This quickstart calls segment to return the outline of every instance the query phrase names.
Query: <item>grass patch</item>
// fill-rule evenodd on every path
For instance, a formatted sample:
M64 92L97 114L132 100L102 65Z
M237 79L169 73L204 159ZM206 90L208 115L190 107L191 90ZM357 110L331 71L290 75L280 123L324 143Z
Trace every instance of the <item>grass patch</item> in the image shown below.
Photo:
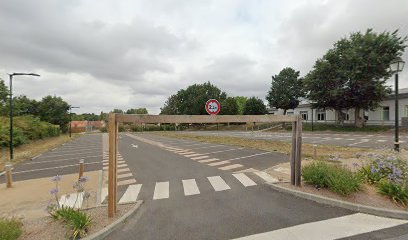
M15 218L0 218L0 240L14 240L19 238L22 233L22 223L19 219Z
M39 140L14 148L14 159L12 163L13 164L27 160L32 158L38 155L48 151L58 146L71 140L68 135L60 135L62 136L48 138ZM4 171L4 164L9 161L9 149L4 147L0 148L0 171ZM73 139L80 135L73 135L72 138Z
M327 163L322 161L318 161L310 164L302 168L302 175L305 182L314 186L318 188L327 188L331 191L343 196L347 196L351 194L360 190L362 182L361 176L344 167Z
M408 202L408 187L403 185L404 184L396 183L388 180L384 180L379 182L378 187L378 191L379 193L388 197L395 202L399 203L405 206Z
M273 151L282 153L286 154L290 154L291 150L291 142L276 141L272 140L252 139L236 137L226 136L201 136L187 133L177 132L155 132L155 134L163 136L168 137L183 139L193 140L201 142L222 144L238 146L273 152ZM342 158L350 158L355 157L356 154L365 152L369 151L372 152L375 150L364 148L357 148L336 146L324 145L318 145L317 150L318 159L323 160L331 158L333 155L338 156ZM309 158L313 156L313 145L304 143L302 145L302 157L309 157Z
M72 239L77 239L82 237L87 233L89 225L91 224L92 220L90 216L86 213L79 210L76 210L72 208L67 207L67 208L63 207L61 208L56 210L52 213L52 217L57 220L61 220L63 223L67 224L68 227L71 231L70 235Z

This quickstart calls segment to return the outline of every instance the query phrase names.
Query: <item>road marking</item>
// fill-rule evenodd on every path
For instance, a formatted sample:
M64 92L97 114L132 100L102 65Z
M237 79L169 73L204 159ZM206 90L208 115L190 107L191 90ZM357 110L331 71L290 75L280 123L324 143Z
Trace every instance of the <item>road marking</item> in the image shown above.
M216 158L212 158L212 159L201 160L197 162L204 163L216 161L220 160Z
M58 153L71 152L86 151L88 150L89 151L93 150L92 151L102 150L102 148L100 147L98 148L86 148L79 150L62 150L64 149L54 151L51 153Z
M369 142L369 139L361 139L361 141L359 142L354 143L347 145L349 146L353 146L359 144L365 143Z
M271 183L279 182L278 179L273 178L272 176L265 172L259 171L258 172L254 172L255 174L267 182L273 182Z
M271 154L271 152L263 152L265 153L260 153L247 156L234 158L232 159L227 160L229 161L242 159L249 158L262 155Z
M384 140L381 139L377 140L377 142L386 142L388 140Z
M42 161L35 161L23 163L23 165L30 165L35 164L48 163L64 161L74 160L78 160L78 157L74 158L70 158L54 160ZM92 156L85 156L80 158L82 159L93 158L100 157L103 155L98 155L94 156L94 155Z
M185 196L200 194L200 192L199 190L195 179L190 179L186 180L182 180L183 188L184 188L184 192Z
M121 164L117 165L118 170L119 168L123 168L127 167L127 164ZM104 166L103 169L104 170L108 170L108 166Z
M184 153L179 153L177 154L184 155L188 155L196 153L194 152L182 152Z
M223 170L229 170L239 168L244 166L240 164L233 164L231 165L230 165L218 168L218 169Z
M258 240L273 239L308 240L316 240L339 239L370 232L382 229L389 228L408 223L408 221L381 217L359 213L336 218L297 225L272 231L248 236L235 239L246 240Z
M81 208L83 202L84 192L79 192L81 193L72 193L68 195L62 195L59 202L60 202L61 206L69 207L73 208L77 208L77 209Z
M225 145L212 145L214 146L209 146L196 148L192 148L191 150L202 149L210 148L219 147L225 147Z
M246 175L243 173L238 173L236 174L232 174L236 179L242 183L245 187L257 185L255 182Z
M207 177L210 183L216 192L217 191L221 191L231 189L223 179L219 176L213 176L211 177Z
M126 173L118 175L117 176L118 179L124 178L133 177L133 174L131 173Z
M205 154L200 154L194 153L196 154L184 155L186 157L192 157L204 155Z
M138 148L138 145L132 144L130 145L134 148Z
M80 153L64 154L58 155L48 155L44 156L44 155L40 158L45 158L58 157L62 156L75 155L79 155L84 153L84 152L82 152ZM86 153L89 154L89 152L98 152L96 151L85 151L85 154ZM77 157L80 158L80 157L81 156Z
M128 168L120 168L122 169L117 169L117 173L130 172L130 169Z
M136 180L134 179L127 179L129 180L118 181L117 185L119 186L128 185L136 183Z
M198 160L202 159L209 158L208 156L201 156L192 158L190 159L194 160Z
M230 163L230 161L219 161L221 162L217 162L208 164L210 166L216 166Z
M136 201L141 189L142 185L143 184L137 184L135 185L129 185L124 194L119 201L119 203L125 203L132 202Z
M103 161L103 166L108 166L109 165L109 161ZM116 162L119 164L122 164L127 163L123 160L121 161Z
M170 198L169 197L169 183L168 181L166 182L158 182L156 183L154 193L153 200L162 199Z
M103 202L108 195L108 188L102 188L101 195L100 194L100 198L101 204Z
M15 172L11 173L14 175L14 174L18 174L32 172L48 170L55 169L59 169L63 168L79 166L79 164L71 164L73 165L68 165L53 167L37 169L27 170ZM96 162L84 163L84 165L100 164L100 161L98 161Z
M234 149L230 149L217 151L205 153L203 154L211 154L225 152L239 150L245 149L243 148L232 148Z

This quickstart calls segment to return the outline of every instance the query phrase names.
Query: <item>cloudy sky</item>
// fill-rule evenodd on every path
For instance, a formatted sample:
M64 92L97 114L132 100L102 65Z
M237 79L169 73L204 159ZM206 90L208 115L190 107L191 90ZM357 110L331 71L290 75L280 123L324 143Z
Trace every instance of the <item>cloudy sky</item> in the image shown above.
M41 78L17 77L13 80L15 94L22 94L38 99L48 94L61 96L73 106L81 106L77 113L108 111L114 108L125 109L139 107L147 107L150 113L158 114L168 96L191 84L211 81L231 95L256 96L264 99L270 85L272 75L276 74L284 67L289 66L301 71L301 75L307 74L317 58L321 57L338 39L356 31L364 31L369 27L379 32L399 29L401 35L408 35L408 0L341 0L336 1L324 0L313 1L299 0L286 1L268 0L123 0L118 1L106 0L1 0L0 5L0 77L7 81L9 72L33 72L41 74ZM408 87L408 65L401 75L401 87ZM408 63L408 53L402 57Z

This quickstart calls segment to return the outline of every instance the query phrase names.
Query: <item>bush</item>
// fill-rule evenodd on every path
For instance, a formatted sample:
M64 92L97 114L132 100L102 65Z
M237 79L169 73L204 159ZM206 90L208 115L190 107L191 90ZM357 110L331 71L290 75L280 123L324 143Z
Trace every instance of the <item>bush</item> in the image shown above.
M327 188L332 191L341 195L346 196L352 193L360 190L362 180L360 175L354 173L350 170L344 167L332 165L322 161L318 161L303 167L302 170L302 175L305 182L312 185L316 187Z
M51 214L54 219L61 220L68 225L71 230L71 235L72 239L77 239L77 237L81 237L85 235L85 234L88 230L88 228L92 221L91 217L84 212L67 207L63 207L56 210Z
M20 220L15 218L0 218L0 239L3 240L14 240L19 238L19 237L22 233L22 224Z
M343 167L337 166L333 166L331 170L328 178L328 186L330 190L341 195L346 196L351 194L352 193L359 191L361 187L362 179L359 175L352 172L348 169Z
M408 164L402 160L394 156L390 156L386 157L381 155L371 155L373 159L371 163L367 165L362 167L358 172L365 178L367 182L371 184L375 184L381 181L387 179L399 183L405 182L407 178L408 168Z
M387 196L393 200L394 201L400 203L404 205L408 203L408 188L407 186L403 186L403 184L397 183L388 180L384 180L379 182L378 186L378 190L380 194Z

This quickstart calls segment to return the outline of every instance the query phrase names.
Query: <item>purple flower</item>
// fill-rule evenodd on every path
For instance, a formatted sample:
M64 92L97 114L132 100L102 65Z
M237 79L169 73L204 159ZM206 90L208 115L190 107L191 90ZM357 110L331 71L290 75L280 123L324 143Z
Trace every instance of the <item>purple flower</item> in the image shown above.
M375 166L370 166L370 169L371 173L376 173L377 171L378 170L373 167Z
M79 178L79 182L83 183L87 182L88 178L87 176L83 176Z
M58 193L60 191L56 188L54 188L49 191L51 195L54 195Z
M61 176L57 175L53 177L52 177L51 181L56 182L60 181L61 180Z

